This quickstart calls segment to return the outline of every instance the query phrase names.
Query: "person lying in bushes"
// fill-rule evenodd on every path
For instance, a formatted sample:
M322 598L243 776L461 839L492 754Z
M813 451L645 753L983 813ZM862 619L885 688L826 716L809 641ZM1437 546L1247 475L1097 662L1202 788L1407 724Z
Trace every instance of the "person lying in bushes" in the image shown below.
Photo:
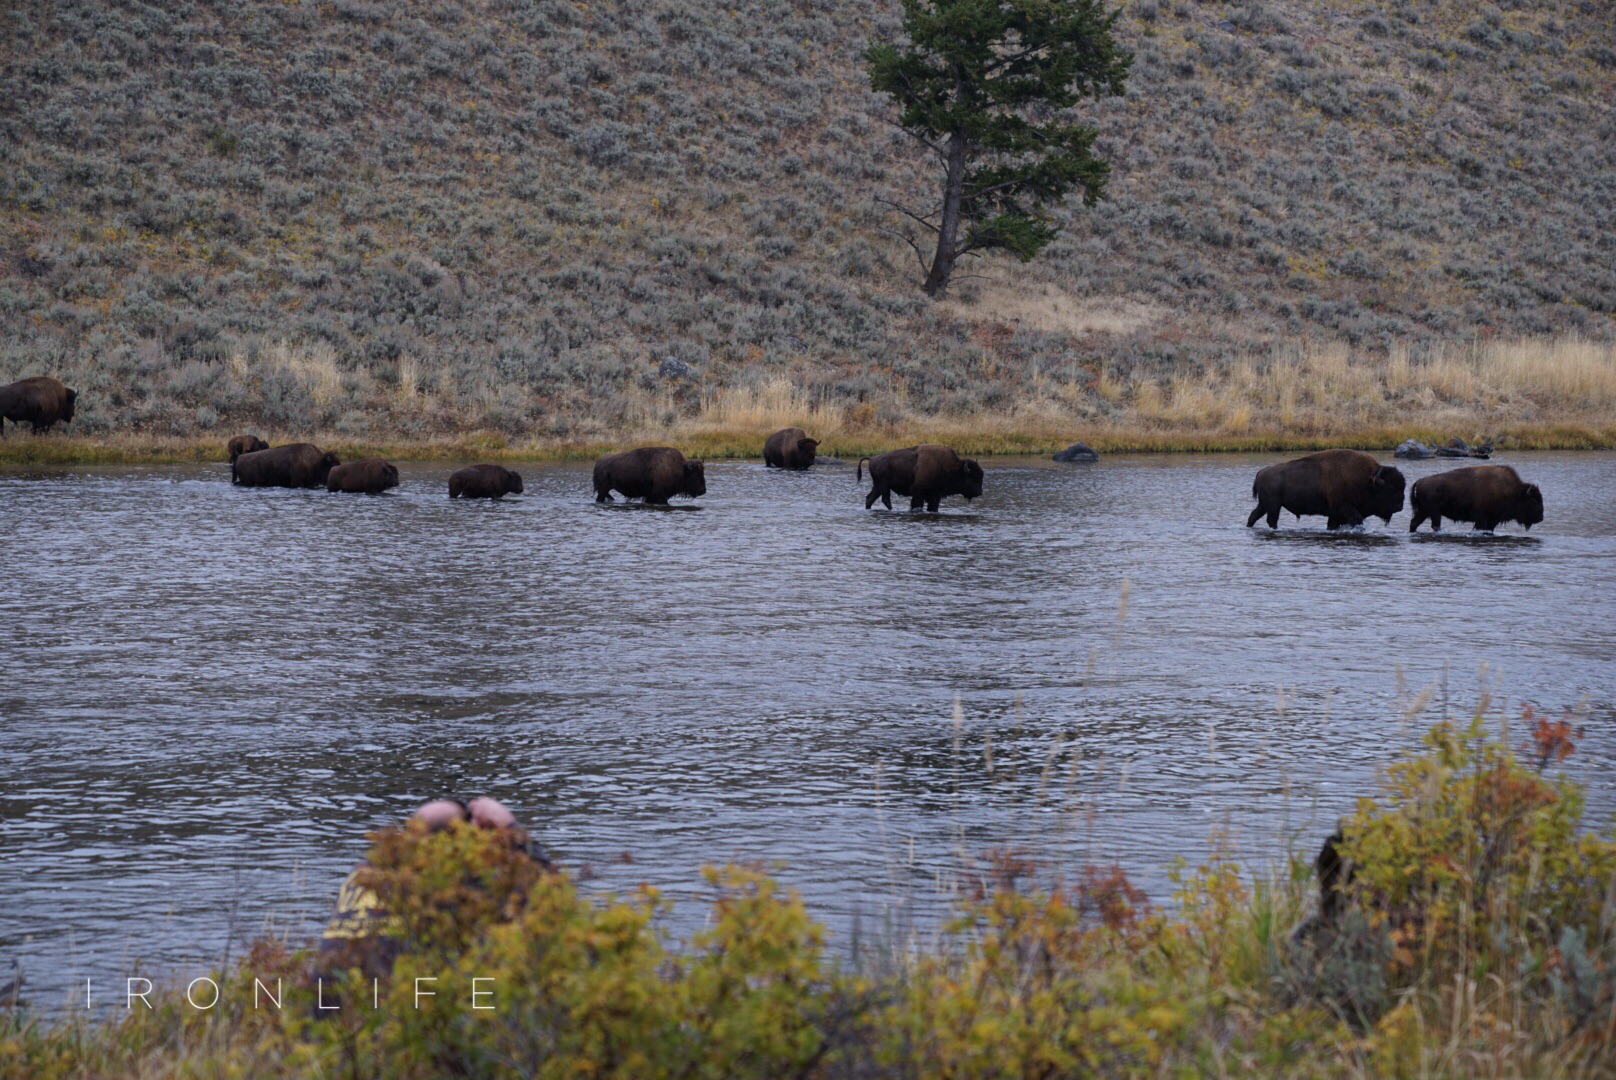
M357 969L368 979L387 975L400 954L424 946L441 947L463 927L473 927L514 915L534 880L554 868L547 854L501 802L482 796L468 802L443 798L425 803L404 823L375 832L371 854L347 875L339 890L332 915L321 935L317 976L328 977L338 971ZM502 842L488 846L485 830Z

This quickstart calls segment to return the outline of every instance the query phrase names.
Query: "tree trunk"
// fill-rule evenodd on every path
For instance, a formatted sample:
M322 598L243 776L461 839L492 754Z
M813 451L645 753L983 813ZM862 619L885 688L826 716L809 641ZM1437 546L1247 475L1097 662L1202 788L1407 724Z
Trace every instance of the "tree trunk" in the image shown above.
M966 140L963 134L956 132L949 138L947 167L941 220L934 257L924 287L927 294L935 299L943 297L955 267L958 245L958 236L965 179L966 151Z

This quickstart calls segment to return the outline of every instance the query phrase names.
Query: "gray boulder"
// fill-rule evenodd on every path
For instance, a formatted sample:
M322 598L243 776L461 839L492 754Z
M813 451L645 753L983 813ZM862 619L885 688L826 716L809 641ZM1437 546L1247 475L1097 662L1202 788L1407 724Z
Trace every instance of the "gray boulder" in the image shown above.
M1443 458L1467 458L1471 456L1471 450L1469 446L1462 438L1454 437L1435 449L1435 456Z
M1083 442L1079 441L1072 444L1054 454L1052 459L1057 462L1070 463L1089 463L1098 461L1099 457L1098 452Z
M1398 458L1419 460L1432 458L1437 456L1437 450L1429 445L1416 439L1410 438L1398 445L1394 451L1394 457Z
M659 376L665 379L679 380L691 378L696 375L696 370L693 366L670 355L663 358L659 366Z

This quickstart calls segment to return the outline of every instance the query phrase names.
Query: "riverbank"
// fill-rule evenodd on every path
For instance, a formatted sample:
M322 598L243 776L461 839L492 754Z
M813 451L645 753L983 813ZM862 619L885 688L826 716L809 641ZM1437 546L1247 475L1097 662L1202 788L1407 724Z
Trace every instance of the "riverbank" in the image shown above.
M1439 444L1455 434L1454 428L1417 425L1394 428L1348 429L1326 433L1186 431L1182 432L1073 427L1068 435L1034 431L1017 432L957 423L871 431L807 429L822 439L819 456L846 460L920 442L942 442L973 456L1046 456L1080 439L1102 453L1204 453L1307 452L1341 446L1388 453L1407 437ZM331 433L268 432L271 444L310 440L348 460L376 456L398 461L568 462L593 460L606 453L643 445L676 445L689 457L706 460L761 459L764 440L773 428L690 431L672 429L591 441L513 440L492 432L422 440L359 440ZM17 436L0 443L0 465L182 464L226 462L225 437L80 437L55 434L39 437ZM1616 450L1616 424L1573 423L1508 428L1486 435L1502 450Z
M353 970L266 938L240 963L192 981L110 988L111 1018L90 1020L76 998L62 1014L13 1007L0 1016L0 1080L117 1076L728 1076L739 1077L1256 1075L1279 1077L1608 1075L1616 1065L1616 968L1608 894L1616 884L1616 840L1584 830L1578 786L1549 772L1574 751L1574 728L1524 712L1518 754L1501 715L1431 727L1423 749L1394 762L1314 863L1311 849L1255 879L1222 855L1180 873L1172 908L1158 908L1115 867L1056 868L1008 851L956 867L957 915L930 939L885 935L836 962L801 898L755 867L706 868L709 919L688 941L668 940L657 927L669 904L653 889L591 898L566 874L544 873L497 834L469 827L378 831L361 880L379 898L405 954L375 982L356 965L377 954L354 942Z
M1059 378L1033 375L1001 404L927 412L909 404L898 389L887 399L846 402L815 394L785 376L742 386L630 386L590 416L577 407L557 413L566 423L549 425L541 412L528 423L490 429L445 399L417 389L378 398L360 426L313 423L301 426L263 422L249 410L217 418L206 432L182 424L181 432L56 430L41 437L11 425L0 445L0 464L123 464L225 461L225 442L234 434L254 432L272 442L313 441L347 459L538 461L590 460L604 453L638 445L673 445L700 459L759 458L767 435L781 427L800 426L822 441L821 455L850 458L924 441L945 443L973 455L1047 455L1079 439L1104 452L1299 452L1342 446L1387 452L1405 439L1490 438L1505 449L1580 450L1616 448L1616 345L1570 338L1508 342L1368 359L1338 346L1302 346L1280 358L1153 375L1094 365ZM268 369L241 368L246 401L255 379L304 384L313 402L334 396L343 379L329 357L319 361L285 346Z

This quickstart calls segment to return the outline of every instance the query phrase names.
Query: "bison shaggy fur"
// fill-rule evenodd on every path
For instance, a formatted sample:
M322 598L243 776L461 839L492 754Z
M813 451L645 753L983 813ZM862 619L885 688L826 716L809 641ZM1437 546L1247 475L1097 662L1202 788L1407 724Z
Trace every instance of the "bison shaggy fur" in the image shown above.
M66 387L60 380L47 376L37 376L23 379L0 388L0 437L4 436L4 422L30 423L35 433L44 431L57 422L70 423L75 415L77 391Z
M322 451L311 443L294 443L241 455L232 464L232 482L242 486L268 486L314 488L325 486L332 469L342 463L335 453Z
M666 504L673 495L702 496L706 491L703 462L686 460L681 452L671 447L648 447L608 455L598 460L594 467L593 482L597 502L611 502L614 490L629 498L640 498L649 504Z
M819 441L808 437L803 429L793 426L776 432L767 439L764 449L764 459L766 466L795 470L806 470L814 464Z
M326 486L329 492L377 494L400 485L397 467L382 458L365 458L350 463L338 464L329 470Z
M485 498L498 500L507 494L521 494L524 490L523 480L519 474L505 467L493 464L481 464L465 467L451 474L448 482L449 498Z
M1477 531L1491 531L1504 522L1514 520L1527 529L1543 520L1543 498L1539 486L1523 482L1511 466L1485 465L1458 468L1420 478L1413 485L1410 500L1413 516L1409 531L1414 532L1428 519L1434 531L1439 530L1443 518L1472 523Z
M892 493L910 497L910 511L924 509L936 513L942 498L952 495L962 496L968 501L980 496L983 489L983 470L975 460L961 457L950 446L923 444L891 451L860 460L856 479L862 480L863 463L868 462L873 486L866 499L866 509L870 509L878 498L890 510Z
M1405 478L1397 468L1380 464L1371 454L1345 449L1331 449L1261 469L1254 480L1253 494L1259 502L1246 521L1249 528L1266 515L1270 528L1276 528L1282 509L1292 512L1295 516L1320 515L1327 517L1327 529L1361 525L1368 517L1379 516L1386 522L1404 507Z

